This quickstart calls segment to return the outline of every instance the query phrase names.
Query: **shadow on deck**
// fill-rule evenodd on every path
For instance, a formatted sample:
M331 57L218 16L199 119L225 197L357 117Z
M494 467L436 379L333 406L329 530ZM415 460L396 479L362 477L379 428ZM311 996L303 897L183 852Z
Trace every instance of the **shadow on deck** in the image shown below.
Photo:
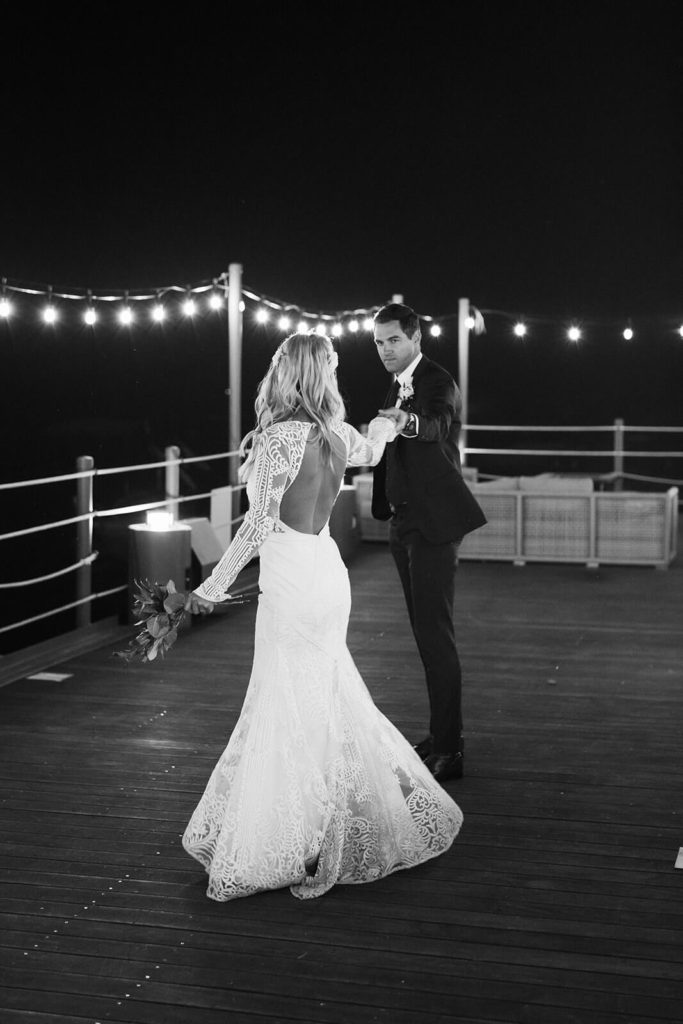
M206 899L202 869L181 850L179 837L237 717L250 671L254 604L194 625L163 663L127 666L111 658L112 643L49 668L68 677L55 681L21 679L0 690L3 864L0 1013L3 1024L102 1021L192 1024L282 1022L425 1024L496 1022L599 1024L680 1021L683 1002L683 872L673 867L683 839L683 702L682 643L683 566L675 562L668 572L614 567L590 572L578 566L463 563L459 572L457 629L465 679L466 778L446 785L465 813L462 832L449 852L432 862L366 886L339 886L319 900L301 903L284 890L220 905ZM348 644L375 701L410 740L422 738L428 713L421 672L387 547L365 543L350 566L354 603Z

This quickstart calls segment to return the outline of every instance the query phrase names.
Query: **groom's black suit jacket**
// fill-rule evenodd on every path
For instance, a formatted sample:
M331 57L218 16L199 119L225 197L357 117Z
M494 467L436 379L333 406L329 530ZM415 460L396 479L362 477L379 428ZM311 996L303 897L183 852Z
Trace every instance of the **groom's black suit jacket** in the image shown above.
M481 508L462 477L458 440L461 426L461 397L454 380L446 370L423 355L414 372L412 380L414 396L402 402L401 408L415 412L419 419L418 436L408 438L400 435L386 447L384 456L374 471L372 514L376 519L387 520L392 516L391 506L405 505L402 521L403 529L417 529L429 542L438 543L461 540L464 535L487 523ZM399 384L394 381L385 401L385 407L395 405Z

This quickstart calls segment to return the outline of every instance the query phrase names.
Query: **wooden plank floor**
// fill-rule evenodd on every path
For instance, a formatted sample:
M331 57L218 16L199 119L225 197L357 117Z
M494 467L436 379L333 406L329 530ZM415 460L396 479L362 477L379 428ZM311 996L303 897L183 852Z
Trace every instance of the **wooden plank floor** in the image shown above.
M192 626L164 663L126 666L111 657L111 644L51 667L70 676L61 682L20 680L0 690L1 852L0 1020L2 1024L115 1021L155 1024L257 1024L281 1022L423 1024L510 1022L529 1024L642 1024L683 1019L683 871L673 867L683 839L683 565L676 561L667 572L614 566L593 572L579 566L462 563L458 582L458 634L465 675L466 778L446 785L465 813L462 832L447 855L371 885L338 887L317 901L299 902L286 889L220 905L206 898L204 872L181 849L179 838L238 714L252 661L253 604ZM350 565L354 602L348 644L378 705L413 741L424 734L426 703L421 674L387 546L366 543Z

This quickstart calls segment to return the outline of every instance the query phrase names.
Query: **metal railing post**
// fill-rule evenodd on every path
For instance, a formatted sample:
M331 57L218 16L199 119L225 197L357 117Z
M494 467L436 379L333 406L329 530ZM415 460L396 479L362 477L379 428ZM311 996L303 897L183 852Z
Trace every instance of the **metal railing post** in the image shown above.
M615 476L614 488L619 491L623 489L624 458L623 454L624 450L624 421L621 417L614 420L614 453L613 468Z
M229 451L235 451L239 448L241 440L242 343L243 339L242 290L242 264L232 262L229 266L228 287L228 330L229 352ZM234 489L239 482L238 472L240 463L236 454L229 459L229 483ZM238 517L240 506L240 492L233 489L231 518Z
M92 555L93 518L91 517L76 523L77 537L77 557L79 561ZM78 478L76 501L78 515L85 515L93 512L93 475ZM90 563L80 567L76 573L76 599L82 600L92 595L92 568ZM88 600L76 607L76 624L78 628L89 626L91 622L91 602ZM94 470L94 457L86 455L77 458L76 465L78 473Z
M165 448L164 456L166 461L165 472L165 496L167 500L166 510L172 515L174 522L178 517L179 501L178 503L180 476L180 467L176 460L180 459L180 448L174 444Z
M460 436L460 453L462 467L468 464L468 432L467 425L469 421L468 395L469 391L468 381L469 371L469 334L470 330L468 325L469 309L469 298L460 298L458 308L458 358L459 374L458 385L462 401L461 419L463 424Z

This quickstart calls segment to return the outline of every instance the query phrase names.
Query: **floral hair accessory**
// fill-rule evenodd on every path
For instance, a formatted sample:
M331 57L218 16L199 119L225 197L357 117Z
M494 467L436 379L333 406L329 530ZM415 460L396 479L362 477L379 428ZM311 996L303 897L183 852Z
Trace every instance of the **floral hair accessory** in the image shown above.
M338 354L336 350L333 350L331 354L328 357L329 364L332 370L336 370L338 366Z
M279 363L283 353L284 349L282 345L280 345L273 355L271 361L271 365L276 368Z

